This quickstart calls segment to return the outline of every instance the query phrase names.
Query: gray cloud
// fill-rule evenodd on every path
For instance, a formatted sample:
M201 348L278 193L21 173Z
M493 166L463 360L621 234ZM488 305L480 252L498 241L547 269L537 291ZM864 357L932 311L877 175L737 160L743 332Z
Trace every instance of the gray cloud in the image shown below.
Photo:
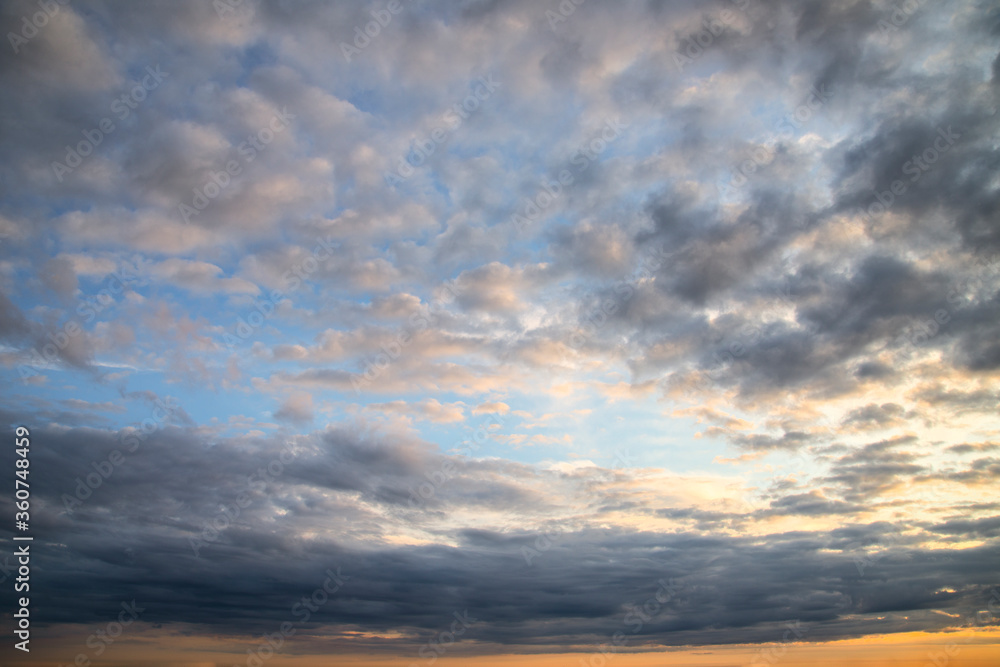
M246 635L270 630L337 565L353 579L310 623L317 634L295 650L410 650L462 608L487 621L475 629L475 651L591 645L622 626L630 602L648 598L665 576L686 582L671 608L645 624L633 647L771 641L783 621L809 623L809 641L947 628L976 607L997 574L996 440L1000 323L997 157L1000 13L987 1L925 3L896 31L883 28L892 5L872 0L712 2L588 2L551 27L544 3L516 0L408 3L349 63L341 50L379 3L243 2L236 16L219 16L211 2L70 2L20 50L0 47L0 85L11 92L0 114L0 358L13 391L0 408L5 423L31 423L36 436L32 514L39 536L38 627L101 621L120 600L140 592L150 600L148 621ZM133 432L121 427L156 411L165 386L183 403L105 478L103 463ZM486 432L494 448L477 456L455 454L484 406L502 404L512 426ZM143 278L99 310L95 279L127 256ZM387 185L384 174L445 126L447 136L401 184ZM565 169L574 177L523 230L510 222ZM189 543L245 493L250 502L196 556ZM650 467L595 465L623 440L642 448ZM710 481L653 467L697 468L727 447L738 453ZM503 85L467 117L450 115L487 74ZM17 32L37 3L19 0L0 7L0 33ZM241 146L287 112L289 125L252 153ZM219 192L188 222L178 211L215 180ZM55 350L26 385L17 371L48 344ZM101 140L66 174L52 167L95 137ZM102 480L71 513L64 502L94 473ZM393 357L359 393L356 382L381 356ZM152 66L168 74L134 98ZM522 554L542 537L552 543L529 563ZM608 121L626 128L612 142L599 138ZM356 630L384 633L398 639L350 640ZM82 330L55 345L71 320ZM437 308L448 284L455 301ZM240 172L219 181L231 160Z

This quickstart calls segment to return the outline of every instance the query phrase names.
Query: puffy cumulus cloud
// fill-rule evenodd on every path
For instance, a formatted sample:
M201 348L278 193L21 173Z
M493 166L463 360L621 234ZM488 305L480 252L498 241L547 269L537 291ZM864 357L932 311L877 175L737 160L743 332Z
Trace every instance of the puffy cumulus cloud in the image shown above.
M102 207L95 210L68 212L54 221L66 238L74 238L81 244L98 242L149 253L155 252L184 253L219 242L222 238L218 233L187 224L180 218L175 218L167 211L155 211L147 209L137 212L115 206L106 208Z
M871 403L861 407L853 409L844 421L844 426L851 429L864 430L878 430L905 425L905 409L900 405L893 403L878 405Z
M465 417L462 403L458 402L444 405L435 399L426 399L420 402L412 403L401 401L369 404L367 408L371 410L390 414L407 415L437 423L445 424L464 421Z
M411 294L400 293L375 298L370 305L370 311L373 316L382 319L391 320L404 319L418 311L421 304L419 297Z
M98 257L86 254L65 254L57 256L57 259L61 259L69 262L73 272L79 276L101 276L109 274L116 270L118 266L115 260L111 257Z
M194 261L171 258L150 267L150 272L158 279L174 285L197 291L230 293L235 294L258 294L260 291L257 286L243 279L221 277L223 270L218 266L205 262Z
M79 94L94 90L105 91L122 82L119 66L109 50L100 29L72 7L49 8L37 20L35 14L42 8L36 3L19 0L7 4L2 16L4 32L9 48L4 51L5 71L8 76L25 83L29 81L43 84L54 97L67 90ZM19 68L12 67L15 61L25 61ZM28 56L19 60L18 55ZM28 18L27 24L22 20Z
M562 260L567 270L579 271L585 275L592 275L616 278L632 270L632 255L630 239L624 230L616 226L596 225L591 221L581 221L579 225L566 229L561 229L555 232L559 235L553 249L553 253L558 260Z
M313 404L313 400L310 394L302 392L297 392L286 399L278 410L274 413L274 417L279 420L288 421L298 423L307 423L312 421L314 417Z

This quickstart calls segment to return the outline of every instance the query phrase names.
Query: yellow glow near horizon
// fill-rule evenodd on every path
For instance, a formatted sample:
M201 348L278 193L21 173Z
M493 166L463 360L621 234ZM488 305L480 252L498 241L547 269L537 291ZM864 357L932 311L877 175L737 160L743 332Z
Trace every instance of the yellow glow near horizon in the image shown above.
M594 652L484 655L470 652L471 645L459 645L433 662L439 666L472 664L484 667L523 665L530 667L664 667L731 667L735 665L780 665L784 667L829 666L849 664L867 667L924 667L937 659L940 667L994 667L1000 663L1000 625L938 633L912 632L872 636L825 642L774 643L757 645L716 645L683 647L639 653L608 654L604 656ZM184 635L178 630L143 628L142 633L115 643L98 659L82 644L78 626L63 626L49 641L40 642L27 661L4 661L11 667L59 667L72 664L77 653L86 653L94 666L135 667L227 667L248 664L247 648L259 648L261 640L230 637ZM263 667L327 667L333 659L339 667L380 667L388 665L430 667L430 660L418 656L416 647L408 654L365 654L335 650L323 655L289 655L286 651L261 662ZM322 639L313 634L308 640L322 643Z

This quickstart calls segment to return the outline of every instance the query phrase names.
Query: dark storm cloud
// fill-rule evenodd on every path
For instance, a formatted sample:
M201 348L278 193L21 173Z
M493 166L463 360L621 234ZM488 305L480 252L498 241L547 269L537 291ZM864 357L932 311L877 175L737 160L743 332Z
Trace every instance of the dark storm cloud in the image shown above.
M779 95L784 85L761 74L769 46L783 44L780 59L814 85L835 91L809 123L820 125L834 118L857 130L819 155L804 160L833 170L835 199L830 207L816 207L815 199L793 195L793 183L783 182L780 150L769 166L772 178L751 177L743 190L748 206L733 223L723 223L715 206L668 186L647 208L653 230L636 235L637 246L663 241L677 253L657 277L657 287L694 304L748 301L753 294L775 296L765 285L791 279L782 300L794 308L798 322L815 336L774 326L749 340L725 340L742 348L738 359L715 379L724 386L736 382L746 397L784 387L827 385L829 396L850 390L885 365L870 356L876 345L903 335L941 349L958 339L959 345L948 353L949 364L981 371L997 368L996 297L991 293L960 304L953 293L955 285L977 277L973 267L958 273L918 268L906 251L926 252L960 243L960 252L987 251L995 245L997 190L986 184L996 170L996 154L987 138L998 131L997 93L959 53L949 53L959 72L913 72L911 59L929 43L925 36L934 29L931 7L887 38L877 25L887 12L865 1L792 7L778 3L764 5L766 19L795 25L792 43L767 30L754 30L740 39L757 43L760 48L745 52L722 38L710 47L753 70ZM843 214L859 215L880 197L888 206L887 212L868 217L868 233L881 250L856 259L849 270L802 255L798 269L782 277L773 259L811 230L831 229ZM875 105L865 128L851 111L852 103L884 95L888 89L910 98L906 105ZM939 313L946 322L939 335L917 337L916 327ZM689 153L689 170L705 168L715 150ZM955 20L968 22L987 6L982 3ZM905 182L906 190L896 196L891 189L894 181ZM889 217L907 216L906 225L889 225ZM724 350L708 348L706 356L726 355ZM870 52L858 45L870 42L880 50Z
M921 275L908 265L894 258L874 256L863 260L849 279L830 276L824 279L810 278L804 271L797 278L803 285L787 292L782 299L794 303L804 329L795 330L786 325L755 325L742 335L729 333L703 366L725 383L735 382L746 395L787 387L815 386L818 395L835 395L852 389L859 381L849 363L866 363L872 345L895 340L912 321L936 312L946 305L947 281L943 275ZM935 344L942 344L944 336L934 339Z
M387 437L380 439L347 430L285 441L293 460L248 490L246 477L277 460L281 443L272 439L205 440L196 430L168 427L154 434L124 460L84 504L67 514L60 497L120 443L115 433L90 429L35 429L37 479L35 524L40 538L38 622L97 622L126 597L148 600L148 623L197 623L221 632L262 633L291 618L293 604L322 584L328 567L351 578L308 624L375 631L404 630L414 635L448 624L453 612L466 610L483 621L473 636L481 643L599 642L627 618L629 604L651 597L664 579L679 579L680 593L638 636L635 645L768 641L774 629L768 624L798 620L813 627L811 639L834 639L868 631L866 614L938 609L965 614L975 602L967 591L984 577L999 574L996 544L961 551L935 550L933 559L907 539L897 540L859 575L853 563L897 528L882 524L857 524L832 531L773 534L767 541L712 534L726 513L700 512L686 515L703 523L699 528L673 533L551 526L542 542L537 532L514 529L503 533L465 528L449 531L458 546L429 545L404 548L352 541L354 529L379 534L376 505L408 521L422 522L434 508L404 509L401 493L444 459L418 441ZM475 500L455 493L448 502L477 505L495 484L520 489L537 473L504 464L482 462L460 468L453 483L475 482L486 494ZM813 493L798 493L772 501L768 516L847 514L857 507ZM189 545L207 519L216 518L244 490L251 500L239 516L196 556ZM996 537L996 518L949 522L927 528L944 535ZM899 460L901 441L875 443L841 459L841 465ZM309 526L339 525L340 538L301 535ZM346 502L321 492L336 489L359 493L366 503ZM538 507L538 499L523 491L499 502ZM945 616L927 615L915 623L928 631L947 624ZM944 587L966 591L963 595L941 595ZM662 516L685 518L686 514L664 509Z
M849 352L866 343L873 337L891 334L893 330L885 325L902 316L920 316L945 306L947 281L944 275L921 275L912 266L893 257L873 256L863 260L849 280L827 285L827 297L820 307L804 310L804 317L819 326L821 332L833 334L845 343L845 352Z

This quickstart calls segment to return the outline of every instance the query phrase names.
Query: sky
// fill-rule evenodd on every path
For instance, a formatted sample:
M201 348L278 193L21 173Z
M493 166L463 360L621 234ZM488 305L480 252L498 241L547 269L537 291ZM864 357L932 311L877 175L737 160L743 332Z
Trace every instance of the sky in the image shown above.
M1 568L4 665L292 666L447 665L995 665L1000 654L1000 115L1000 7L986 0L675 1L661 0L180 0L174 1L12 0L0 2L0 414L8 443L28 431L30 454L5 446ZM15 471L30 470L29 526L16 527ZM30 592L15 592L18 536L31 536ZM30 594L30 653L14 647L19 597Z

